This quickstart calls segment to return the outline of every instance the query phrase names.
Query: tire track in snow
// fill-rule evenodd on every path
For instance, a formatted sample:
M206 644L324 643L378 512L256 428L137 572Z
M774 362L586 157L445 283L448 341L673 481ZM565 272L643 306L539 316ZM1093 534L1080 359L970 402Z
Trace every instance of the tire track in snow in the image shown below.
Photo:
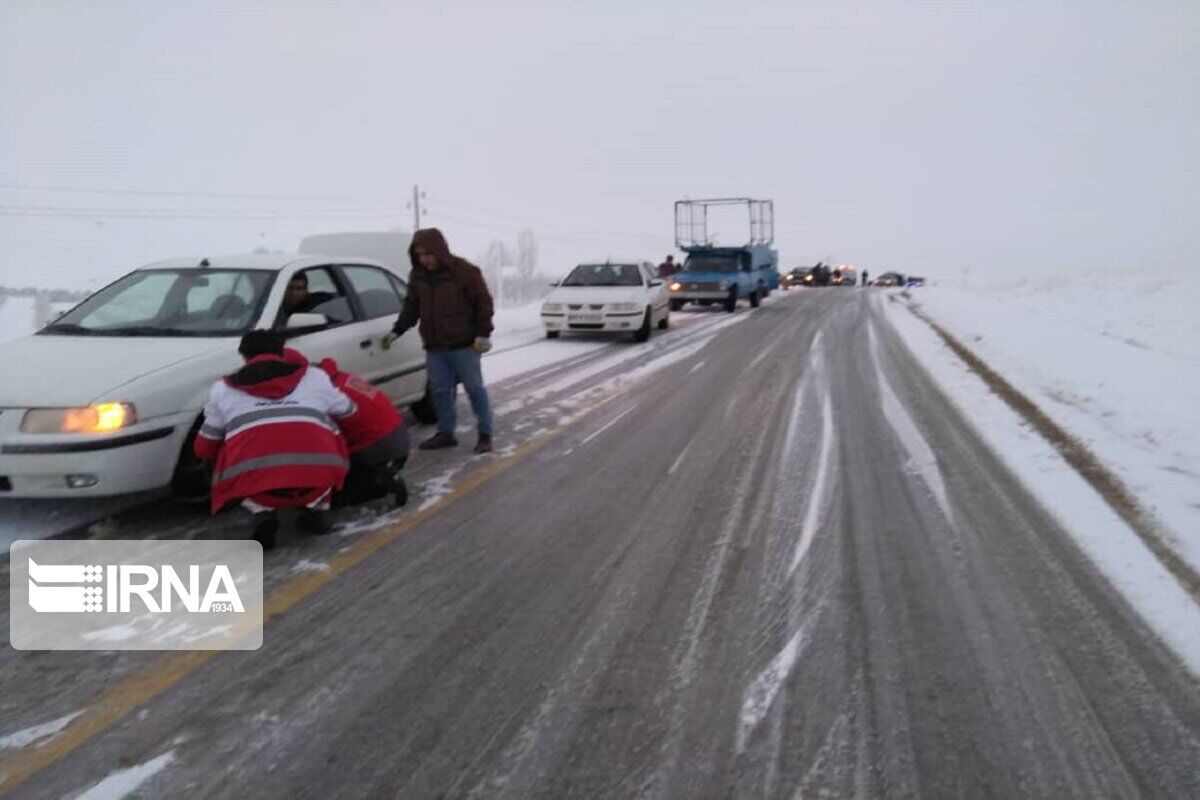
M882 411L909 456L909 465L923 480L933 494L947 521L954 526L954 517L939 464L929 444L896 394L881 365L878 352L878 342L873 319L868 319L869 348L879 388Z

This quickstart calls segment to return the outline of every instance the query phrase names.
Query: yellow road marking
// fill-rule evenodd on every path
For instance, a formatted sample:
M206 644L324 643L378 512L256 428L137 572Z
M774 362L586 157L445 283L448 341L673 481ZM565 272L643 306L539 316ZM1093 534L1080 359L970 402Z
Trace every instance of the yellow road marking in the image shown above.
M185 651L162 659L144 669L127 676L95 697L82 714L45 743L27 748L0 762L0 794L6 794L40 771L64 758L124 718L134 710L154 699L225 651ZM540 435L481 469L468 475L464 481L430 506L388 526L365 534L350 548L330 558L328 570L303 573L274 590L264 604L264 626L272 617L285 612L342 574L434 516L448 506L536 452L563 433L572 423L621 395L612 395L590 405L564 425Z

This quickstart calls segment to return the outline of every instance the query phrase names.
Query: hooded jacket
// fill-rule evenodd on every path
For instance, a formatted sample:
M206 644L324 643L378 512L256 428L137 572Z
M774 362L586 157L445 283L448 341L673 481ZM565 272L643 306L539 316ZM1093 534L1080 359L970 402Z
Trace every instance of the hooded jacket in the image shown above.
M349 451L353 453L378 442L403 425L403 418L387 394L359 376L341 371L336 361L331 358L325 358L318 365L328 376L336 388L349 397L355 403L355 412L336 421L346 441Z
M426 350L442 351L470 347L477 337L489 337L492 331L493 301L479 267L451 253L444 237L438 229L421 229L414 233L409 251L412 268L409 278L409 291L393 330L399 336L419 322L419 331ZM415 253L418 246L435 254L441 266L431 271L421 265Z
M248 360L242 368L212 385L204 411L204 421L195 439L194 452L200 460L215 460L211 509L214 514L227 504L278 489L341 489L350 461L346 445L335 420L353 415L355 408L349 397L336 389L322 369L311 369L303 355L289 348L282 356L261 355Z

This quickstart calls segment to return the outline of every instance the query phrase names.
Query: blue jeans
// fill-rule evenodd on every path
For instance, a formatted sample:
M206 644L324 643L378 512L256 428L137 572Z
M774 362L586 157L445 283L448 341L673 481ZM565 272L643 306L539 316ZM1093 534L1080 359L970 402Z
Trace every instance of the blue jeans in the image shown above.
M472 348L468 347L449 351L426 351L427 374L433 385L434 401L438 418L437 427L439 432L454 436L457 421L456 410L457 383L461 382L468 395L472 409L477 420L479 433L491 435L493 421L489 398L483 383L481 368L481 355Z

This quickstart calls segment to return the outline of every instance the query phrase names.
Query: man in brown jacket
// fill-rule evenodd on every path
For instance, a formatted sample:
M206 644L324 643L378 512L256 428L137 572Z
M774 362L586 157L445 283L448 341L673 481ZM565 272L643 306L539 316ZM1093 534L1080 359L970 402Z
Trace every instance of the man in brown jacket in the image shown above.
M442 233L432 228L414 232L409 252L412 268L407 297L389 338L400 337L417 322L426 353L427 374L432 383L438 418L438 433L418 445L420 449L429 450L456 446L456 405L457 383L461 382L467 393L478 424L478 438L474 453L492 452L492 413L481 371L481 356L491 348L493 302L480 270L469 262L452 254Z

